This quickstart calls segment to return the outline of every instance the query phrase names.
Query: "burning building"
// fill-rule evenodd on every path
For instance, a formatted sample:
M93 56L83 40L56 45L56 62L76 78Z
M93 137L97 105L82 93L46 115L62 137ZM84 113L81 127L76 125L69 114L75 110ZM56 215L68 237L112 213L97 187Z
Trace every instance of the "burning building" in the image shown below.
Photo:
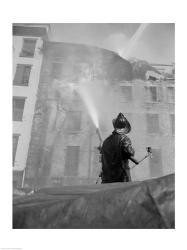
M21 33L17 31L23 28L14 26L14 45L15 49L14 62L14 95L13 99L14 125L14 162L13 173L19 173L20 179L14 178L15 186L35 187L73 185L95 183L100 170L99 155L97 148L99 144L95 125L91 117L87 106L77 90L82 86L89 86L89 102L92 100L97 112L99 126L104 139L112 132L112 120L118 112L123 112L130 122L132 126L131 138L136 151L137 158L145 154L146 145L153 147L153 158L146 161L132 170L132 180L138 180L165 175L174 171L174 80L166 80L154 81L135 79L134 77L132 64L112 51L86 45L52 42L42 35L37 33L38 37L30 33L24 28ZM21 56L20 52L26 47L25 43L32 45L28 45L26 51L33 47L34 54ZM30 72L28 66L35 65L30 74L25 72ZM24 80L24 85L20 86L22 79L26 79L27 74L27 85ZM27 70L21 70L22 64L27 65ZM33 38L38 42L38 46L33 45ZM15 117L18 111L20 115L19 120ZM20 78L16 81L18 74ZM21 41L16 43L17 39Z

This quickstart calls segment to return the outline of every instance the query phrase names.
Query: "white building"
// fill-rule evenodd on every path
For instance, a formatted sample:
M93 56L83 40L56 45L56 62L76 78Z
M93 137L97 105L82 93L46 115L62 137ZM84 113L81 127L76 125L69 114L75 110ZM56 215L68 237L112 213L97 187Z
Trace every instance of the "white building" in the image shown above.
M13 27L13 175L14 185L18 180L20 184L20 178L24 179L24 172L26 165L28 151L31 134L32 123L38 87L41 67L43 57L41 52L43 43L43 39L48 39L48 34L50 31L50 25L30 24L14 24Z

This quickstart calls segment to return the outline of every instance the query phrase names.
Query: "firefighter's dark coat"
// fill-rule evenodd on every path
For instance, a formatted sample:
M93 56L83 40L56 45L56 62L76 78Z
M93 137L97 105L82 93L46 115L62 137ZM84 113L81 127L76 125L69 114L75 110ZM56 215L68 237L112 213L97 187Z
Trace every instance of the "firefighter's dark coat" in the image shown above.
M132 149L131 141L124 132L124 129L115 129L111 135L103 142L103 145L101 150L102 156L102 172L101 176L102 180L102 183L121 182L126 182L131 181L129 165L129 157L134 155L135 152L133 148Z

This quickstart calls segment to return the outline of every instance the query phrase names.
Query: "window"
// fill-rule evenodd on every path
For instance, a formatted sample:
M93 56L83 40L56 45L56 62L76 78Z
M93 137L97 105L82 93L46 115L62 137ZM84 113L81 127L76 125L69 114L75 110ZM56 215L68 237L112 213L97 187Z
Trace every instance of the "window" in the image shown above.
M175 133L175 115L174 114L170 114L170 120L171 132L173 136Z
M15 159L17 148L19 137L21 135L17 134L14 134L13 137L13 167L14 165Z
M68 132L75 132L80 130L81 126L81 112L79 111L71 111L67 113L66 128Z
M65 168L64 175L67 176L77 176L78 172L79 158L79 146L68 146L67 149L65 163Z
M158 177L162 175L163 174L162 171L162 162L161 149L152 149L152 158L149 158L149 163L150 173L151 177Z
M13 121L22 121L23 112L25 103L25 98L23 97L13 97Z
M13 85L22 86L28 86L29 80L31 69L31 65L22 64L18 64L16 70L15 76L14 78Z
M146 102L161 102L163 97L162 94L162 87L150 86L149 87L145 86L145 98Z
M34 55L36 44L36 40L34 39L24 39L23 41L23 45L22 50L20 56L23 57L32 57L30 58L34 57Z
M147 116L147 133L151 134L154 133L159 133L159 118L158 114L149 114L145 115Z
M157 88L154 86L147 87L146 85L145 89L146 95L146 101L151 102L156 102L157 100Z
M174 87L167 87L167 99L168 103L174 103L175 95L174 91Z
M132 100L132 86L122 86L120 87L121 91L121 95L122 101L127 102L133 101Z

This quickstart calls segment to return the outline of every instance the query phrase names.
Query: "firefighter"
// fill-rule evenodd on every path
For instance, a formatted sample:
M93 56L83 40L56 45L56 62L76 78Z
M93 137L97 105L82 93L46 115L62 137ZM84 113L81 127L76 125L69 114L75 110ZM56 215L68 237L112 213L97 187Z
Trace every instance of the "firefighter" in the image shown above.
M110 136L104 140L101 150L101 154L102 170L101 175L102 183L123 182L130 182L131 180L129 165L129 159L133 161L136 165L138 162L134 157L135 152L131 144L131 141L127 135L131 130L131 125L122 113L119 113L116 119L113 119L113 124L114 130Z

